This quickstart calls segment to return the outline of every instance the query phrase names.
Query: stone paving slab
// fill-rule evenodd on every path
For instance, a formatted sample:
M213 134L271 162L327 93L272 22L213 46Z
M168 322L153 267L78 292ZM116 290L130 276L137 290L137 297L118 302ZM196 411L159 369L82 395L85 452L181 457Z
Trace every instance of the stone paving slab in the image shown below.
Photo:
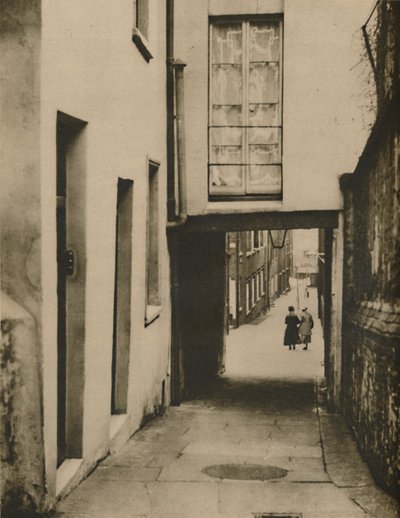
M291 431L287 429L288 427L284 430L277 428L273 429L272 432L271 439L275 440L276 438L282 442L305 446L310 446L319 447L320 443L320 435L318 425L313 428L309 427L307 430L301 431L295 428Z
M298 458L290 457L271 457L267 456L266 462L270 465L276 466L288 470L288 474L284 481L297 482L309 482L322 483L331 482L324 468L323 464L319 458L296 457Z
M158 479L162 469L161 467L154 467L132 466L133 465L125 466L119 466L117 470L114 465L100 465L91 476L91 480L98 481L116 480L127 481L139 481L143 482L154 481Z
M316 445L312 446L297 444L293 445L293 443L287 442L282 442L274 441L269 448L268 453L271 456L277 456L300 457L309 457L322 459L322 453L320 445Z
M213 483L203 482L164 482L162 483L149 483L147 486L149 497L151 500L151 511L161 513L185 513L188 518L195 512L207 517L210 513L219 513L219 498L218 485Z
M177 454L171 455L167 453L162 454L163 453L155 455L154 455L149 462L148 461L147 467L155 467L162 468L169 465L173 462L178 458L180 454L176 455Z
M101 466L130 467L130 466L137 467L161 467L179 457L180 452L172 452L160 453L156 451L154 452L147 450L143 450L134 455L133 455L131 451L130 455L124 455L120 452L105 459L101 464Z
M352 500L358 504L364 511L366 515L378 518L396 518L400 517L400 504L380 489L374 486L370 486L367 488L348 488L343 490L348 496Z
M365 518L365 513L353 502L344 495L332 484L291 484L287 482L264 483L260 482L247 482L245 486L239 482L224 481L220 485L220 508L222 512L244 512L250 509L254 512L274 512L278 513L303 512L303 517L307 518L307 513L323 513L327 510L331 510L342 514L342 518L348 517L355 518L361 517Z
M212 440L213 442L224 441L232 443L240 443L241 441L254 442L267 441L276 427L272 424L258 423L259 424L245 425L241 424L235 425L229 422L226 423L221 423L220 427L212 424L209 428L206 423L199 426L191 424L190 428L185 434L185 439L189 439L192 441L199 441L200 439L203 441Z
M235 443L237 444L197 442L194 442L185 448L181 453L186 454L207 455L212 454L217 455L221 454L229 456L246 457L252 457L257 458L265 456L268 450L268 445L262 443L258 446L253 444L249 446L250 445Z
M147 514L151 512L151 507L150 500L146 485L141 482L114 480L95 480L91 476L74 490L71 495L59 504L58 511L73 512L84 514L97 513L99 518L107 514L118 513L122 515L125 513Z

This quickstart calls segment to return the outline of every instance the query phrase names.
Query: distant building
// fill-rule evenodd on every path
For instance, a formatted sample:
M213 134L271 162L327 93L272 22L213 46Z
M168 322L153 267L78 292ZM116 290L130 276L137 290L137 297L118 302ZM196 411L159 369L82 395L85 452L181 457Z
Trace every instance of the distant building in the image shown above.
M274 248L268 231L247 231L243 232L227 233L227 249L229 265L228 293L229 325L236 327L250 322L269 309L273 301L289 288L289 279L293 266L293 254L292 231L287 231L283 248ZM283 239L284 231L277 231L276 238L280 244Z
M318 247L318 232L316 228L311 230L295 230L293 237L293 260L296 277L300 279L309 279L309 286L316 287L318 283L318 255L317 251Z

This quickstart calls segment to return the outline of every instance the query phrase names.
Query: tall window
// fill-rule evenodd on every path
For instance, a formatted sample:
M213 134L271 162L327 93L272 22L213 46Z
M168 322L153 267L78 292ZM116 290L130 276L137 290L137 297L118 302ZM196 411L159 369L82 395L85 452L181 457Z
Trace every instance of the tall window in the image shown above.
M281 197L282 187L282 145L282 21L276 17L262 20L244 21L220 21L212 23L210 30L210 96L209 119L209 191L211 198L220 197L260 196L277 199Z

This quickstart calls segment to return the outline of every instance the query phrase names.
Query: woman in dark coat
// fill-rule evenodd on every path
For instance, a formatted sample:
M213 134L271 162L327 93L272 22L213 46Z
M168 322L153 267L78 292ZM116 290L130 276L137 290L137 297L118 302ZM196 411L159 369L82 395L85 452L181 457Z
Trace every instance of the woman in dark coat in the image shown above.
M288 306L289 313L286 315L285 320L286 327L284 337L284 345L289 346L289 350L295 350L299 337L298 332L298 325L300 324L300 320L294 312L294 306Z

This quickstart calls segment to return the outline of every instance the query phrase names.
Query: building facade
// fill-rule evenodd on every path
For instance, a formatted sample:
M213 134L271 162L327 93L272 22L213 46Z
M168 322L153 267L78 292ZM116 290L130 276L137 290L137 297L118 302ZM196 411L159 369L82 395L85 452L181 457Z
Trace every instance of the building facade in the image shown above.
M293 230L284 231L280 230L269 234L268 247L268 259L269 271L267 268L267 282L269 289L269 298L270 304L273 304L274 300L290 289L289 279L294 274L293 259Z
M235 328L250 322L262 314L266 313L275 299L290 288L289 283L289 277L292 270L292 231L287 231L283 248L274 248L268 231L247 231L247 232L227 233L228 273L228 291L229 325ZM282 242L283 238L283 231L274 237Z
M340 192L337 179L341 171L353 169L362 146L364 134L360 129L360 116L356 107L342 102L349 91L356 96L360 90L355 77L347 72L353 64L354 40L349 36L358 31L362 20L362 2L337 0L319 9L307 0L267 0L244 2L240 0L210 0L202 2L190 0L176 4L176 27L175 52L185 62L186 106L187 197L190 216L275 211L340 210ZM339 154L334 151L333 140L341 148Z
M27 2L7 2L2 8L2 57L7 67L2 89L2 112L7 130L2 161L2 362L4 370L2 427L2 473L3 515L18 516L30 511L43 512L92 470L98 461L125 442L148 416L160 411L169 401L170 307L169 288L169 264L166 242L166 79L165 2L118 1L118 7L107 1L37 1Z

